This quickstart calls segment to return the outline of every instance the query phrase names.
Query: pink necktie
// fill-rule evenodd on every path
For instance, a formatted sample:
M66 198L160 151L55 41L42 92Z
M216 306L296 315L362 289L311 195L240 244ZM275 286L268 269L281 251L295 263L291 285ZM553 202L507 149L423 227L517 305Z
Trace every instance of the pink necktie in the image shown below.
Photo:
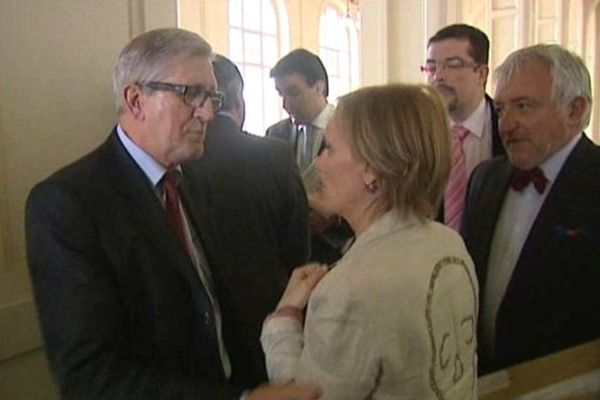
M189 254L188 246L184 231L183 219L181 213L181 209L180 200L177 189L176 177L175 176L176 172L172 171L167 171L162 179L164 194L165 192L165 206L170 224L185 250Z
M447 186L444 195L444 221L446 225L458 232L461 224L464 207L467 183L467 175L465 157L463 146L464 140L468 134L469 130L459 125L452 127L452 166Z

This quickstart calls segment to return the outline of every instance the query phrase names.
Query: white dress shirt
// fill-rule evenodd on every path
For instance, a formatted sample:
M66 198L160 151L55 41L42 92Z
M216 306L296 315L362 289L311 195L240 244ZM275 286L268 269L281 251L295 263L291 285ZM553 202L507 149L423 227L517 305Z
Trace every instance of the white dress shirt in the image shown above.
M464 121L460 123L455 123L451 121L451 126L460 125L468 129L470 133L466 137L463 142L463 147L465 155L467 178L469 177L476 166L481 162L492 158L492 133L491 110L491 105L487 103L484 96L479 105L473 113Z
M317 155L322 143L324 131L329 121L334 114L335 108L332 104L327 104L324 108L310 124L300 126L297 134L302 135L296 139L296 149L297 159L301 172L306 171L312 164Z

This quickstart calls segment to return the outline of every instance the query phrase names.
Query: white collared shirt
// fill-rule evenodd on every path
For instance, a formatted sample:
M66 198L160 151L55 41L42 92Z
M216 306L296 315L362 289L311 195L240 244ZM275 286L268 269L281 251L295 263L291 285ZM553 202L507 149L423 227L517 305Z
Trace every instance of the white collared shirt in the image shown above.
M465 155L467 177L469 177L476 166L481 162L492 158L492 138L491 105L487 104L485 96L483 97L479 105L476 109L466 120L461 123L456 123L451 120L451 126L460 125L468 129L470 133L466 137L463 143L463 148Z
M328 103L324 108L311 123L304 127L309 130L314 137L310 139L311 146L311 153L310 162L314 161L317 155L322 143L324 131L329 121L334 114L335 108L333 105ZM298 151L302 151L299 148Z
M538 193L533 185L529 185L519 192L509 188L502 206L490 248L485 286L483 290L481 323L483 327L482 347L493 360L494 356L496 323L496 317L500 306L523 247L535 220L565 161L582 136L582 134L578 134L565 146L549 158L539 166L548 180L544 193Z

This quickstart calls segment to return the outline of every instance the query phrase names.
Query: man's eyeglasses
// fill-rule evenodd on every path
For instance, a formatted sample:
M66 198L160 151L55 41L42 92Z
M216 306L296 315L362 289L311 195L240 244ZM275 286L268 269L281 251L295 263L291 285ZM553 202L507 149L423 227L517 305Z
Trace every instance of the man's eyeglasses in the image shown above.
M207 99L210 98L212 107L214 112L219 111L222 106L225 97L224 93L217 91L211 91L200 85L193 86L180 84L175 84L163 82L152 81L142 85L156 91L168 91L176 93L180 96L185 104L191 107L203 107Z
M457 71L464 68L471 68L471 67L475 69L481 65L480 63L466 61L461 58L450 58L442 61L428 60L425 65L420 67L421 71L426 74L431 75L435 74L439 70L446 69L450 71Z

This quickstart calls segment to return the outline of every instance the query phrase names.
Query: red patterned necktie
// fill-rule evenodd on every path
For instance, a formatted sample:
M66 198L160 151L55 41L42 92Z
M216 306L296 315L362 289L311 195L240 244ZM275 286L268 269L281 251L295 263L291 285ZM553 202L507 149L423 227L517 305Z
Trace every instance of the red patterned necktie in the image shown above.
M539 167L529 170L522 170L514 168L509 179L509 184L512 189L521 192L531 183L533 184L536 190L539 194L543 193L546 187L548 181L543 172Z
M177 189L177 185L176 176L177 172L173 171L167 171L163 177L162 182L163 188L165 195L165 206L170 224L173 230L179 239L186 252L189 254L188 246L184 230L184 226L181 211L181 204Z
M452 166L447 186L444 195L444 221L446 225L458 232L460 228L463 214L467 183L467 176L465 156L463 145L465 139L469 133L469 130L459 125L455 125L452 129L451 141L452 145Z

